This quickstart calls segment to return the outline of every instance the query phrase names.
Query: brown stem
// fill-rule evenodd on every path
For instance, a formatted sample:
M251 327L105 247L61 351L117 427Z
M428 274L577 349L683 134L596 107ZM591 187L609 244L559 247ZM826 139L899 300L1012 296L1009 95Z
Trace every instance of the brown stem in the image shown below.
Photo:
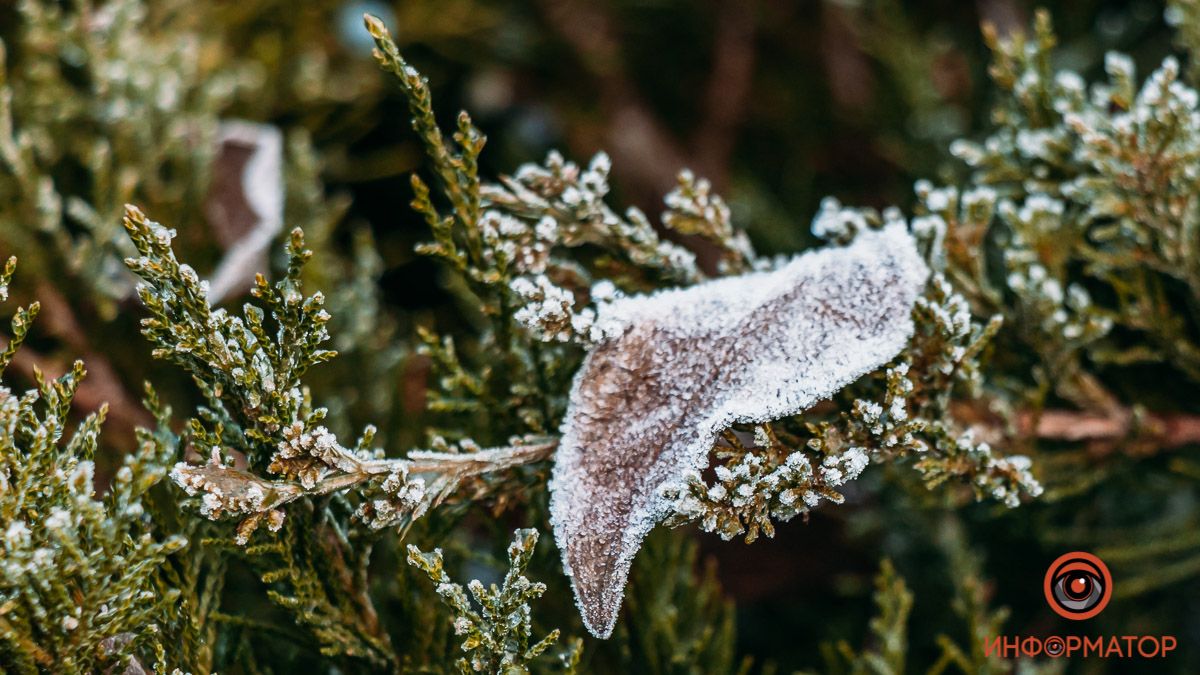
M410 474L434 474L452 489L467 478L548 459L557 447L557 438L543 442L509 447L486 449L471 453L411 452L409 458L359 461L348 455L344 459L355 467L321 480L309 488L290 480L267 480L249 472L224 465L218 453L207 463L200 465L178 465L173 475L176 482L187 489L209 491L227 498L245 496L253 488L268 496L261 503L261 513L281 507L302 497L325 495L349 489L403 467Z
M455 473L462 477L468 477L482 473L501 470L534 462L549 458L557 446L557 439L548 442L458 454L416 451L409 453L409 462L408 469L410 473Z
M1200 443L1200 416L1181 414L1160 414L1152 413L1136 414L1127 407L1110 413L1100 414L1060 410L1045 410L1035 419L1031 413L1022 413L1018 419L1018 427L1022 434L1047 439L1079 442L1083 441L1104 442L1104 446L1096 446L1107 453L1115 449L1118 442L1131 441L1134 448L1143 451L1148 448L1171 448Z
M977 439L997 446L1039 440L1083 443L1094 456L1101 457L1119 452L1131 456L1143 456L1192 444L1200 444L1200 415L1138 411L1118 403L1085 411L1062 409L1023 410L1012 416L1012 425L979 401L957 401L951 405L950 417L975 431Z

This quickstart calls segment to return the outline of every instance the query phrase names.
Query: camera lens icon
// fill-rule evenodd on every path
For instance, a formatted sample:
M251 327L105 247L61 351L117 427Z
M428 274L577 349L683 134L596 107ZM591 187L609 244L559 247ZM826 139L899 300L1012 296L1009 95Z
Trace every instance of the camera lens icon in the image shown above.
M1097 615L1108 604L1112 590L1111 575L1106 565L1094 555L1083 552L1071 552L1059 557L1048 568L1044 582L1044 591L1048 604L1059 615L1072 620L1084 620Z

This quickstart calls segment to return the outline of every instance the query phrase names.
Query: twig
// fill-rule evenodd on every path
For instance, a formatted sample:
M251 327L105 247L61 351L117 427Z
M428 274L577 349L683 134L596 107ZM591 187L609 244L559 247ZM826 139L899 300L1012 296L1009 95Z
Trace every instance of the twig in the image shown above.
M1200 444L1200 416L1183 413L1158 413L1139 410L1117 404L1087 411L1061 409L1023 410L1012 416L1012 426L1006 425L1004 418L975 403L957 402L951 408L951 416L975 431L978 438L994 445L1003 445L1015 442L1039 440L1086 443L1092 454L1099 457L1119 452L1132 456L1143 456L1192 444Z
M426 478L438 488L429 492L429 499L414 511L419 515L453 493L464 480L475 476L508 469L548 459L558 445L557 438L542 442L487 449L469 453L413 452L406 458L363 460L344 448L335 451L337 456L321 459L330 469L330 474L308 485L290 480L267 480L247 471L224 464L217 449L208 463L201 465L177 464L172 472L172 479L190 494L206 492L207 516L215 519L225 511L248 516L244 524L250 523L243 536L248 536L266 514L303 497L325 495L349 489L380 478L397 474Z
M542 443L482 450L471 453L450 453L423 451L410 452L408 456L410 473L443 473L454 470L464 477L501 470L534 462L549 458L558 444L557 439Z
M1065 410L1044 410L1035 422L1033 414L1025 413L1018 417L1018 427L1022 434L1044 439L1069 441L1073 442L1092 441L1099 454L1108 454L1117 449L1123 442L1127 442L1131 454L1144 454L1160 449L1170 449L1192 444L1200 444L1200 415L1141 413L1123 407L1119 412L1106 414L1085 413Z

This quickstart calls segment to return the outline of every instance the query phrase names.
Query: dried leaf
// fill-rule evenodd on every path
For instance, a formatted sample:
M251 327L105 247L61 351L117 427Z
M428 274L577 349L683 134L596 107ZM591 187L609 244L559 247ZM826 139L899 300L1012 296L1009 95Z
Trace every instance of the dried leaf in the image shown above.
M804 254L775 270L719 280L684 289L622 299L600 309L600 321L616 326L614 336L591 350L574 383L551 484L552 524L585 623L596 636L607 637L612 633L632 560L645 536L670 510L659 489L688 469L703 470L716 435L732 423L766 421L798 413L897 355L912 334L911 309L929 273L904 227L897 225L860 234L851 245Z
M212 182L206 201L206 216L219 242L227 251L210 279L209 298L213 305L229 295L247 290L251 287L255 273L265 268L267 250L274 238L282 230L284 194L282 133L276 126L239 121L226 121L220 125L217 156L214 162Z

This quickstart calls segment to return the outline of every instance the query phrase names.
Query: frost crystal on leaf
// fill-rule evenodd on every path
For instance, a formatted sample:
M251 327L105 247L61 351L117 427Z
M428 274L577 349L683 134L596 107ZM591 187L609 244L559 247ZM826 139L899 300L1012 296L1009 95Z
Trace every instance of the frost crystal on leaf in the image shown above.
M709 282L689 288L619 299L601 308L599 320L619 327L590 352L574 383L550 487L553 530L587 627L600 638L611 635L633 558L646 534L672 510L660 488L690 471L703 471L716 435L732 423L765 421L798 413L897 355L912 334L911 310L929 274L910 234L899 224L859 233L851 245L804 254L777 269ZM863 466L852 462L834 469L856 474Z

